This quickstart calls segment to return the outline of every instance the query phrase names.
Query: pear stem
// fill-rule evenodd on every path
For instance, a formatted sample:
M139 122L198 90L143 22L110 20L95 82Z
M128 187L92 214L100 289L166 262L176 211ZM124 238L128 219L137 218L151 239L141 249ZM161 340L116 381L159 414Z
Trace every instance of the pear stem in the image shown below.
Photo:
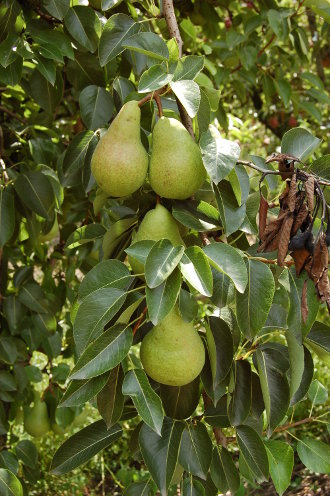
M160 92L163 90L157 90L147 95L138 102L139 107L141 108L144 104L153 99L154 99L157 105L159 118L163 116L162 105L160 96Z
M132 332L133 332L133 336L135 335L142 322L147 311L147 305L143 310L139 319L135 325Z

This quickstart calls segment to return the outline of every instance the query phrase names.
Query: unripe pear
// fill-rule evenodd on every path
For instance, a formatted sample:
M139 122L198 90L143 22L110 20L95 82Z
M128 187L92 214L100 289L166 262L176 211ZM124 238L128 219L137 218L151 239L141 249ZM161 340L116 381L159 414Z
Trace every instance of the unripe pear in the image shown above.
M95 149L91 162L91 169L96 182L101 189L109 195L115 197L123 197L132 194L142 186L146 177L148 166L148 155L142 144L140 136L140 124L141 112L137 101L131 101L124 104L122 108L110 126L107 132L103 135Z
M161 239L166 238L175 246L184 244L179 231L178 225L168 210L160 204L157 204L157 206L146 214L133 240L133 244L139 241L148 240L158 241ZM129 262L133 270L136 274L140 274L144 272L144 268L142 263L130 257L128 257Z
M191 196L200 188L206 177L206 172L203 165L201 153L199 148L181 122L173 118L161 117L156 124L153 131L153 142L149 173L150 184L154 191L162 197L173 199L186 199Z
M146 372L151 378L160 383L175 386L182 386L191 382L199 375L204 365L205 359L205 350L201 338L192 323L188 323L183 320L179 313L178 307L176 305L167 316L148 333L141 343L140 354L141 361Z
M49 420L47 406L45 402L40 400L40 398L36 395L35 395L33 407L24 407L24 428L27 433L34 437L40 437L44 435L49 431L50 427L50 422Z

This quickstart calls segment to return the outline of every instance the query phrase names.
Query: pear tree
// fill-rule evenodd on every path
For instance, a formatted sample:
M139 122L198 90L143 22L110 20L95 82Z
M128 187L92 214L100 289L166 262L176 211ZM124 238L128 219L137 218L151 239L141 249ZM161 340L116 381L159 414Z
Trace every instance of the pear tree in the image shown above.
M325 389L313 373L320 362L330 365L330 285L328 275L330 235L330 161L326 151L326 123L329 113L326 79L329 72L327 42L330 18L328 2L262 0L255 2L181 0L156 2L123 0L3 0L0 11L0 494L24 495L40 476L36 439L52 436L51 431L62 437L60 446L54 450L50 472L42 477L55 477L70 473L104 450L110 457L117 443L130 439L131 457L143 467L139 478L122 489L124 496L243 494L248 483L256 487L271 479L279 496L289 488L295 456L312 472L330 473L330 455L321 426L328 422L318 408L327 400ZM75 429L85 420L86 404L94 408L95 420ZM309 414L300 419L296 413L303 402L310 401ZM24 431L23 440L15 434Z

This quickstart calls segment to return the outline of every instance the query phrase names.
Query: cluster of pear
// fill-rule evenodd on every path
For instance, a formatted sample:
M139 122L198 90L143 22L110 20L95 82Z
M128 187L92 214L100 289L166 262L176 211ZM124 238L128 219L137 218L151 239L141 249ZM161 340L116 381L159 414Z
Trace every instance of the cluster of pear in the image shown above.
M114 197L122 197L130 195L139 189L144 183L149 169L149 179L152 189L161 197L180 200L186 199L195 193L206 179L206 173L199 148L183 125L177 120L173 118L161 117L154 127L152 149L149 168L148 164L148 155L141 141L140 130L141 111L137 101L129 101L123 106L106 133L102 136L92 156L91 167L93 175L99 187L107 194Z
M93 175L100 188L113 197L121 197L130 195L142 186L148 173L148 155L141 142L140 133L140 122L141 112L137 101L131 101L124 105L107 132L101 139L94 152L91 164ZM176 304L166 317L148 333L142 342L140 352L141 361L145 370L150 377L160 383L173 386L182 386L191 382L198 376L204 366L205 354L203 342L191 322L184 322ZM159 196L171 199L185 199L193 195L204 182L206 175L199 148L183 125L177 119L161 117L154 127L152 149L149 167L149 179L151 187ZM146 214L133 238L133 244L145 240L157 241L166 238L175 246L184 245L177 222L163 205L158 205ZM134 272L139 275L145 271L142 263L130 256L128 260Z

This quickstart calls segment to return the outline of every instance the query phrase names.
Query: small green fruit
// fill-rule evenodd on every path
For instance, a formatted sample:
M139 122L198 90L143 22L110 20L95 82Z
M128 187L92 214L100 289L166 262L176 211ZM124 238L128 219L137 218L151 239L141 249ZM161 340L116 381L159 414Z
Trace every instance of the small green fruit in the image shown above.
M203 165L201 153L199 148L181 122L173 118L161 117L156 124L153 131L153 145L150 163L149 177L151 186L156 193L162 197L173 199L186 199L191 196L200 188L206 177L206 172Z
M107 194L114 197L122 197L130 195L140 188L143 184L145 180L148 168L148 155L142 144L140 136L140 122L141 112L137 101L130 101L124 105L110 126L107 132L100 140L94 151L91 162L91 169L94 177L99 187Z
M167 316L148 333L141 343L140 354L141 361L145 370L150 377L159 383L176 386L182 386L191 382L199 375L203 367L205 360L205 352L202 340L192 324L184 321L180 315L176 305Z
M43 436L48 432L50 428L50 424L48 414L47 406L45 402L41 401L39 397L35 396L34 403L34 407L24 407L24 428L26 432L32 436L37 438Z
M179 231L178 225L168 210L160 204L157 204L157 206L146 214L133 240L133 244L139 241L148 240L158 241L161 239L166 238L175 246L184 244ZM144 268L142 263L130 257L128 257L129 262L133 270L136 274L140 274L144 272Z

